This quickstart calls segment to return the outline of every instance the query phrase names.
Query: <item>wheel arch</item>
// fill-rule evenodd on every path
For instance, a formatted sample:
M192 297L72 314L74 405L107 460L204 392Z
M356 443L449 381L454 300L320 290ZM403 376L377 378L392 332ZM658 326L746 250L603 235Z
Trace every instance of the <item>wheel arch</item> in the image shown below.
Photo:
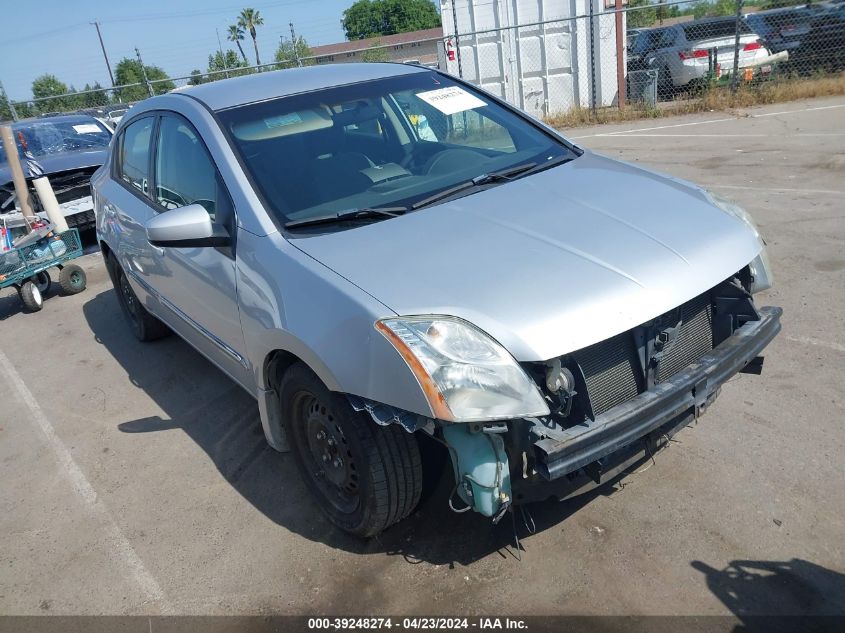
M285 347L274 347L264 354L257 376L257 397L261 422L265 437L270 446L279 452L288 452L290 447L286 432L278 388L284 375L293 365L300 363L312 371L330 391L341 391L338 382L328 368L306 349L293 351L289 345Z

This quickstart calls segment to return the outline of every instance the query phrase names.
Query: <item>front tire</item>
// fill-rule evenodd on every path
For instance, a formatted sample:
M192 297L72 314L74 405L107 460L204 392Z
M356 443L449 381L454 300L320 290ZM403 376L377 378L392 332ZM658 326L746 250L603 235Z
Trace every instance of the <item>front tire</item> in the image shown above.
M135 337L140 341L145 342L152 341L167 336L170 332L169 328L149 313L141 304L130 285L124 272L113 256L109 255L107 259L107 264L121 308Z
M416 438L396 425L378 426L363 412L355 412L344 397L329 391L305 365L298 363L288 368L279 387L283 415L298 466L309 488L323 511L336 526L353 535L361 537L373 536L409 515L419 502L422 488L422 466Z
M35 312L40 311L43 307L43 297L37 285L30 280L26 280L22 285L19 292L21 300L25 307L30 312Z

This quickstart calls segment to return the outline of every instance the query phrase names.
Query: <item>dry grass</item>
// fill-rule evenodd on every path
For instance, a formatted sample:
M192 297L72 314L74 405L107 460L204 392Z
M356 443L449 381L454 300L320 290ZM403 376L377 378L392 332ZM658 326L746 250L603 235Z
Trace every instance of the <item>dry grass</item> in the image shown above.
M751 86L741 86L735 93L725 86L714 87L707 90L697 98L680 101L661 103L658 107L634 106L604 108L597 110L595 117L589 108L576 108L567 112L547 117L546 122L556 128L567 128L599 124L624 122L628 121L719 110L723 111L752 106L827 96L845 95L845 73L797 79L782 79Z

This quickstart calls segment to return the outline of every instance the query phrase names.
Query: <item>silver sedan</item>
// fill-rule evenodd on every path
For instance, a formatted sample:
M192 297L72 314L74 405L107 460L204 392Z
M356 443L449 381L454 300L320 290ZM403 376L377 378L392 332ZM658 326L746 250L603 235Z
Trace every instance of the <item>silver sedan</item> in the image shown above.
M308 485L331 521L350 533L370 537L408 515L419 501L425 470L447 469L455 481L449 504L457 511L472 509L497 521L517 504L550 497L565 498L607 481L657 448L710 404L724 382L739 370L759 370L758 354L779 331L780 309L756 307L752 296L772 283L763 240L747 212L690 184L588 152L498 98L439 71L399 64L344 64L258 74L194 87L141 102L125 115L116 132L108 162L92 179L99 243L133 335L146 342L174 331L257 399L266 440L279 451L292 450Z

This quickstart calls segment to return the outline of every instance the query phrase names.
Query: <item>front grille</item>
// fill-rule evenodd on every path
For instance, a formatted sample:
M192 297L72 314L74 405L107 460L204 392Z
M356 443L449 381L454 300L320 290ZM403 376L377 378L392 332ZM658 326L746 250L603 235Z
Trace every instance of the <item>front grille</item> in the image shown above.
M59 204L73 201L91 195L90 182L92 174L96 171L97 167L93 167L72 172L67 172L57 175L50 175L51 186L53 187L55 195Z
M681 324L677 339L667 351L657 366L655 376L655 382L662 382L670 378L689 365L694 362L713 349L712 308L709 297L705 294L698 297L685 304L681 308Z
M590 402L594 415L598 415L633 398L640 392L639 377L642 372L636 354L631 333L627 332L593 345L575 354L576 360L582 369Z
M583 375L587 394L593 415L599 415L633 398L644 391L648 379L635 342L636 338L633 329L574 353L573 356ZM652 375L654 383L664 382L713 349L712 308L708 292L680 306L675 313L680 322L676 339L664 352ZM647 333L640 340L647 339L657 334L656 327L646 325L634 330ZM665 316L659 321L664 322L672 319Z
M95 214L93 210L89 210L64 217L70 229L71 228L75 227L80 229L93 228L96 223Z

